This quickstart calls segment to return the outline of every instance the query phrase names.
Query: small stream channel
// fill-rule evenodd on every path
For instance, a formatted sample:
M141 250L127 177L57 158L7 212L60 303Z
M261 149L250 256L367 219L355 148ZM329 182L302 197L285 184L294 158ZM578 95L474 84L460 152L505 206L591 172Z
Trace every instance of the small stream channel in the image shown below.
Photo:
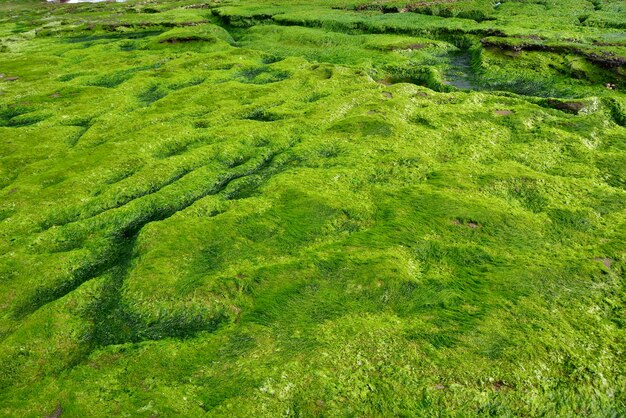
M479 88L475 80L475 76L471 64L471 57L468 51L460 51L458 52L452 53L447 56L448 68L444 74L444 83L460 89L471 90L478 90Z

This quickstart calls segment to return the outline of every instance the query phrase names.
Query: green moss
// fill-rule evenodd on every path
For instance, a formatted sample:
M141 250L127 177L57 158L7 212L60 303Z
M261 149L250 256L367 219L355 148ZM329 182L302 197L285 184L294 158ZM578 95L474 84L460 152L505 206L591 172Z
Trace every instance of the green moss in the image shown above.
M0 3L0 416L47 416L61 408L63 416L436 416L620 416L626 414L624 344L625 128L623 2L612 0L419 2L244 2L237 0L202 3L175 1L67 4L6 1Z

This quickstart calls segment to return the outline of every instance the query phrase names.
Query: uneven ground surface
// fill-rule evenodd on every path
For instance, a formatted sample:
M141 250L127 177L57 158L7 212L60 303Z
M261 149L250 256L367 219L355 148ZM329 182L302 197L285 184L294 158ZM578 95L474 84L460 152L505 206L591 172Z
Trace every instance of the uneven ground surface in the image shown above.
M625 271L626 210L626 4L620 0L397 1L301 0L150 1L64 5L1 0L0 13L0 416L243 416L624 416L626 412Z

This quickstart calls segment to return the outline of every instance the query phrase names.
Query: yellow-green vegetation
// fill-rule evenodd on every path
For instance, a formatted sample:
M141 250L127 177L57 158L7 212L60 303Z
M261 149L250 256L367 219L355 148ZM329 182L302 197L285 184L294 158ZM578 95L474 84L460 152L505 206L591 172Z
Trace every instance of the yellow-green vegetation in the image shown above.
M0 416L114 417L119 416L571 416L614 417L626 415L626 93L626 5L623 0L436 0L413 2L369 0L298 0L130 1L122 3L48 4L40 1L0 0Z

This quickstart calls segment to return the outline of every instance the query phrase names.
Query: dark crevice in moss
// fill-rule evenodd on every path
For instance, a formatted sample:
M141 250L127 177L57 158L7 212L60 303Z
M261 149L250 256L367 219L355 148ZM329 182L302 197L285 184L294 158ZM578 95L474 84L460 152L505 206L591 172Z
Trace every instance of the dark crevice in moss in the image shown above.
M151 31L134 31L126 33L109 33L101 35L84 35L64 38L64 42L72 44L77 43L90 42L104 40L111 41L118 40L137 39L141 39L156 36L162 34L165 30L153 30Z
M150 223L162 221L187 208L197 201L207 196L221 193L233 180L257 174L269 167L276 156L285 151L280 150L269 153L261 158L258 163L247 169L242 165L242 170L225 173L209 188L197 187L193 192L184 194L179 201L173 202L170 206L152 209L136 216L109 233L108 237L109 243L104 251L93 255L93 260L72 270L68 277L56 286L37 288L29 299L17 305L13 311L14 319L20 319L34 312L43 306L66 295L85 282L101 275L110 269L121 266L128 258L128 246L132 244L143 227Z
M95 117L86 117L70 121L66 126L72 126L80 128L78 132L68 138L68 143L69 147L74 147L93 125L94 123Z
M58 77L58 80L62 82L67 82L72 80L83 75L89 74L86 72L77 72L75 73L71 73L62 75Z
M90 86L98 87L113 88L118 86L124 82L128 80L133 76L133 72L125 71L119 71L117 72L111 73L100 76L93 80L87 82L85 85Z
M266 65L264 66L252 67L242 70L235 75L234 79L243 83L252 84L267 84L282 81L290 77L291 74L286 71L278 70Z
M103 30L112 31L112 32L117 31L121 28L127 28L135 30L139 28L140 29L151 28L168 28L168 29L180 27L191 27L206 24L211 22L207 20L201 20L199 21L175 22L148 22L128 23L124 23L102 24L98 27Z
M186 88L200 85L205 82L206 78L202 77L196 77L182 82L178 82L167 85L167 88L173 91L176 91L181 90Z
M152 85L146 89L137 96L142 106L146 107L159 100L165 97L169 94L168 90L158 85Z
M160 184L138 192L129 195L124 198L116 200L113 205L105 205L95 212L92 212L85 216L80 214L80 210L76 210L76 215L72 216L65 215L63 219L49 219L44 223L42 225L42 230L44 231L54 226L62 226L92 218L101 214L109 210L120 208L137 199L157 193L164 188L172 184L201 167L193 169L187 168L176 171L173 175ZM119 181L132 175L132 173L123 177Z
M174 44L188 43L195 42L205 42L212 43L216 41L213 39L207 38L200 36L183 36L179 37L173 37L165 39L160 40L159 43Z
M13 118L9 120L4 124L0 124L0 126L12 127L16 128L29 126L40 122L48 118L44 115L40 115L34 114L36 115L22 115Z
M619 126L626 127L626 105L620 103L617 99L613 98L607 98L603 100L605 105L609 109L610 115L613 121Z
M21 120L25 121L29 120L28 116L23 116L35 110L31 107L19 105L7 105L0 108L0 126L15 127L24 126L26 125L20 125L19 121ZM27 125L31 123L26 123Z
M74 147L86 133L89 129L89 127L84 127L75 135L70 137L68 141L68 145L71 147Z
M266 65L275 63L284 60L284 57L270 54L263 56L261 62Z
M121 70L104 74L86 82L85 85L90 86L110 88L114 88L118 86L133 77L136 73L149 70L155 70L161 67L162 63L155 63L157 64L140 66L123 70Z
M282 119L282 117L278 115L269 112L263 109L256 109L246 115L243 119L258 121L263 122L269 122L276 121Z
M151 340L159 340L165 338L190 338L199 332L213 332L228 318L224 312L211 313L200 310L195 312L188 310L177 312L162 313L155 318L148 318L134 311L123 300L122 291L124 283L129 273L133 258L134 247L139 231L120 242L121 250L118 256L120 263L111 269L108 278L102 288L100 295L83 311L86 318L93 324L93 328L82 337L91 351L99 347L116 344L135 343Z
M0 222L5 220L9 218L15 213L15 209L4 208L0 208Z
M485 13L484 11L476 9L464 10L455 10L450 7L446 7L446 4L454 3L456 0L435 0L437 1L409 3L405 5L397 6L381 4L372 4L368 3L357 5L346 10L353 10L358 12L363 11L371 12L372 11L378 11L383 14L412 13L438 17L443 18L451 18L469 20L477 23L496 20L496 18Z

